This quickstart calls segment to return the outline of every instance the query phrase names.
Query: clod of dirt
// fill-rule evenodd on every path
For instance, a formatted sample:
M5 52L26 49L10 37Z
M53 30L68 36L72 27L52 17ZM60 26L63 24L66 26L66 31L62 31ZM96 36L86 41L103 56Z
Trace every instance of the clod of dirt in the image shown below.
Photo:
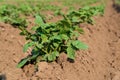
M34 65L30 64L28 65L23 68L23 72L25 73L27 77L32 77L33 76L35 72L35 68Z
M57 62L61 67L62 69L64 65L64 64L67 60L67 55L65 53L61 53L58 59L57 58Z
M49 68L49 66L47 62L41 62L39 63L38 64L38 69L39 71L37 72L43 72Z
M48 65L50 64L46 62L40 62L36 65L38 65L38 72L36 72L36 76L39 76L40 80L41 80L41 78L44 80L45 78L45 80L49 77L48 76L51 76L53 70L53 69L52 65ZM53 79L51 79L49 79L51 80ZM50 77L51 78L53 77Z
M67 61L67 55L65 53L61 53L58 59L57 58L57 63L60 64L61 64Z

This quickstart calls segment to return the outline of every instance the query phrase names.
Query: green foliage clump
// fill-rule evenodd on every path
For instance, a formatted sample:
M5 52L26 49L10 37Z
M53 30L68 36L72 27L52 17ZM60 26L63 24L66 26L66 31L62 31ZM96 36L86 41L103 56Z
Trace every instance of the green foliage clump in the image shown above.
M75 51L78 50L83 49L87 49L88 47L87 45L79 40L78 39L79 35L84 33L83 28L82 30L79 26L79 24L83 23L87 23L92 24L93 20L92 21L92 17L98 14L103 14L103 7L84 7L86 8L82 8L77 11L72 11L67 14L68 15L61 14L63 17L63 19L55 23L47 23L41 16L37 15L36 16L36 21L35 19L36 26L31 29L35 32L34 33L30 33L30 32L23 28L20 29L22 30L21 34L25 35L27 40L29 40L29 41L24 47L24 52L26 52L30 46L32 49L31 55L30 55L22 60L21 61L17 66L19 68L24 66L27 62L32 61L37 62L41 61L45 61L49 62L54 61L59 57L60 53L64 52L65 53L67 54L68 58L73 59L74 61L75 57Z
M52 5L47 6L43 7L42 6L41 4L32 5L28 4L21 4L18 6L13 5L9 4L5 4L5 5L0 6L0 20L6 23L8 23L14 26L14 27L18 27L22 26L23 27L27 27L27 22L25 18L26 16L30 16L30 15L34 16L35 14L39 14L41 10L50 10L55 11L59 9L61 9L57 7Z
M14 26L14 27L19 26L27 27L27 21L23 18L20 17L19 11L18 11L16 6L12 5L11 5L7 4L9 5L4 5L0 7L0 15L1 21L6 22L4 23L8 23Z

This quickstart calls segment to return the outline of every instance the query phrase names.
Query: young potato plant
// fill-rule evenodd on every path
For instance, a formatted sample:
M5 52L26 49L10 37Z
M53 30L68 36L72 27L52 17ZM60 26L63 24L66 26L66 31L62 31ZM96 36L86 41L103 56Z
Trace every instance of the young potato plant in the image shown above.
M14 26L15 27L20 27L18 26L27 27L27 22L24 18L20 17L19 11L18 10L16 6L7 4L6 5L2 5L0 8L0 15L1 21L6 22L4 23L8 23Z
M23 51L26 52L30 46L32 49L31 55L23 59L18 63L17 67L20 68L24 66L27 62L31 62L31 61L36 63L37 62L41 61L45 61L49 62L54 61L59 57L60 53L64 52L65 53L67 54L68 58L73 59L74 61L75 57L75 51L78 50L82 49L83 50L88 48L88 46L84 43L79 40L78 41L78 36L79 38L80 34L84 33L83 28L82 30L79 26L79 24L88 22L86 23L92 24L93 20L92 21L92 17L98 14L103 14L104 10L104 8L100 6L96 7L88 7L82 8L77 11L72 11L65 15L63 14L62 13L63 19L55 23L49 23L45 22L45 21L41 16L37 15L36 16L36 21L35 19L36 26L31 29L34 30L34 33L31 33L24 28L22 26L21 31L22 31L21 34L25 35L27 40L30 41L24 45L24 48Z

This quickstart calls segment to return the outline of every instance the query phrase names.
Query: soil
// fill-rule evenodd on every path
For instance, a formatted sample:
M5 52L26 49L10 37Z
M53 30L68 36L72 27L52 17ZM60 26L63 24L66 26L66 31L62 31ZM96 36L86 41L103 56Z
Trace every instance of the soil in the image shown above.
M15 28L8 24L0 23L0 80L120 80L120 19L120 15L113 7L113 2L110 0L108 0L104 16L102 17L95 17L95 22L97 22L93 25L81 25L86 33L78 38L83 41L87 44L89 45L89 49L85 51L80 50L76 52L76 58L74 62L70 61L67 60L67 57L63 52L60 56L60 57L57 62L48 63L44 62L42 62L38 63L38 69L36 72L34 65L30 64L26 65L23 69L16 68L17 63L23 58L29 54L27 53L23 53L22 48L25 43L26 42L24 37L19 35L19 30Z

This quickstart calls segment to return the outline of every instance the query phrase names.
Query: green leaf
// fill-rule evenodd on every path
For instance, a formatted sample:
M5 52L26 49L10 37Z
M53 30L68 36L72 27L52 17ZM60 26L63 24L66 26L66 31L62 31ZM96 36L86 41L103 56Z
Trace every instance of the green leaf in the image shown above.
M75 51L74 50L70 45L67 49L67 54L68 58L73 59L74 61L75 57Z
M72 22L79 22L79 17L76 17L76 16L72 18Z
M36 59L36 57L40 54L38 52L33 54L32 55L30 58L30 60Z
M66 35L68 34L64 35L66 34L58 34L60 35L55 35L51 37L51 40L57 39L58 40L68 40L70 38Z
M70 40L67 42L67 46L71 46L72 40Z
M72 41L72 44L75 48L80 49L88 49L88 46L84 43L78 40L74 41Z
M31 41L37 41L37 36L33 34L34 35L32 35L29 37L33 40Z
M42 48L44 47L43 44L41 44L37 43L36 46L41 49Z
M30 57L28 57L22 60L18 63L17 68L20 68L24 66L30 59Z
M39 52L37 48L36 49L34 48L31 53L33 55L30 55L30 60L36 59L39 55L40 54L40 50Z
M20 32L20 35L25 35L25 33L24 32Z
M24 45L23 50L23 52L25 52L29 49L28 48L34 45L34 42L28 42L28 43Z
M52 60L53 62L56 58L56 56L53 52L52 55L53 60Z
M45 24L42 17L38 15L34 16L36 17L35 23L40 26L40 25L44 25Z
M56 58L57 57L59 56L59 52L58 51L54 51L50 54L48 54L48 61L54 61Z
M48 61L53 61L53 56L49 54L48 57Z
M42 43L48 42L48 37L46 35L42 34L41 35Z
M33 26L31 29L31 30L35 31L40 27L36 26Z
M61 39L68 40L70 38L66 35L68 34L62 34L60 35Z
M77 31L81 34L85 33L83 32L85 31L81 28L78 28Z
M48 59L48 54L44 54L46 55L41 56L43 61L46 61L47 63Z
M51 36L50 39L51 40L56 40L54 39L58 40L62 40L61 35L53 35L55 36Z
M85 33L84 32L84 30L78 26L74 26L76 31L77 31L81 34Z
M18 63L17 68L20 68L24 66L27 62L31 60L36 59L36 57L40 54L38 53L32 53L32 55L27 57L28 58L25 58Z
M59 43L55 43L54 41L53 46L57 48L59 45Z
M59 52L57 51L53 51L52 54L56 57L60 56L59 55Z

